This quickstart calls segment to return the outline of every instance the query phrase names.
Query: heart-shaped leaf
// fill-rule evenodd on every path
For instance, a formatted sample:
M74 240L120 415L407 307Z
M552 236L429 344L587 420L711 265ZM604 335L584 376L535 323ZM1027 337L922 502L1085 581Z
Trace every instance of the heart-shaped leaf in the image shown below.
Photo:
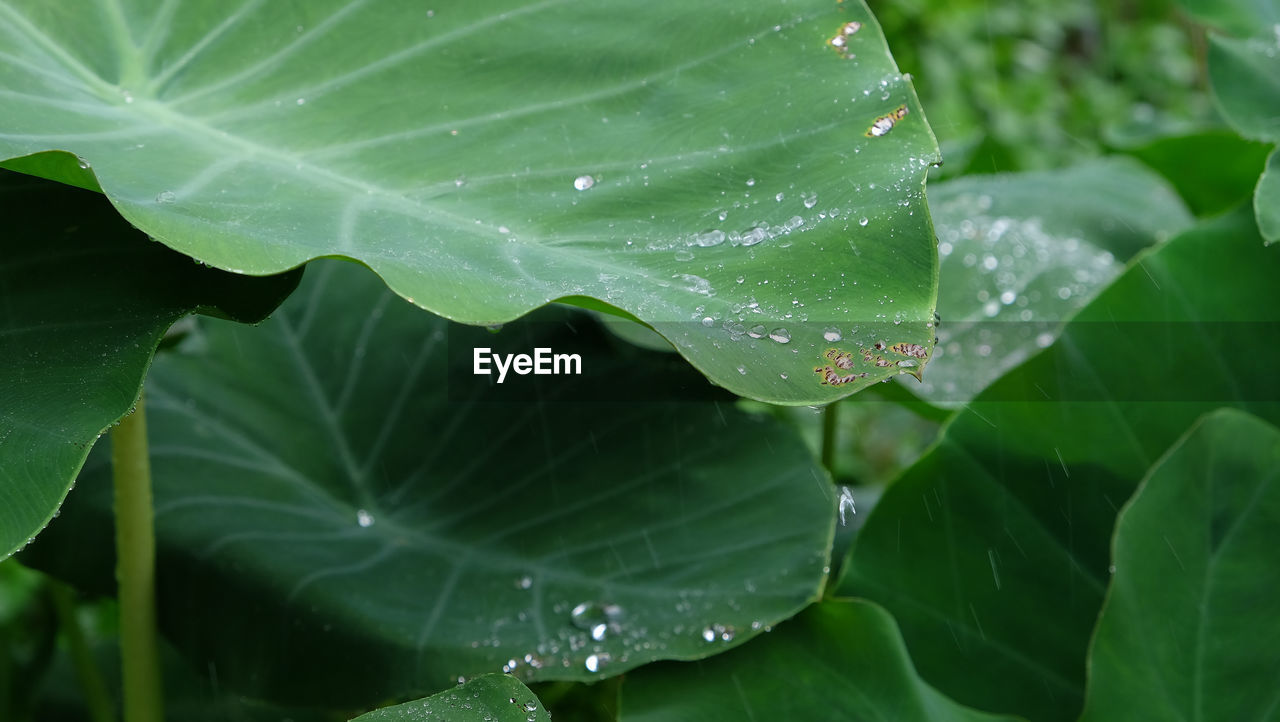
M8 228L0 242L0 558L6 557L28 542L55 514L97 437L135 404L144 375L162 335L178 319L197 310L249 321L259 321L296 286L300 271L273 278L249 278L197 266L184 256L151 242L124 222L100 195L0 170L0 203Z
M779 422L744 412L674 355L639 350L615 339L581 314L510 324L499 334L449 323L399 301L372 273L332 260L319 268L270 320L254 329L210 321L181 351L157 360L146 386L156 505L162 628L202 668L212 660L223 683L294 704L362 704L439 690L462 676L505 669L528 679L597 680L655 659L698 659L738 644L818 597L835 524L835 495L803 444ZM85 586L110 592L110 561L93 555L110 549L110 489L104 457L94 452L72 500L24 559ZM504 346L580 354L583 376L473 376L475 349Z
M356 718L353 722L547 722L551 719L536 696L526 687L510 675L492 674L478 677L454 689L438 693L430 697L376 710Z
M897 619L922 677L962 704L1044 720L1073 720L1083 702L1086 648L1108 583L1109 543L1115 514L1153 463L1201 414L1223 405L1239 406L1270 420L1280 419L1280 380L1274 372L1280 312L1274 301L1280 258L1258 240L1251 213L1237 212L1139 255L1123 275L1069 322L1056 343L989 387L950 422L936 447L889 487L860 531L838 587L841 593L866 596L884 605Z
M1280 586L1276 565L1275 532L1280 526L1280 430L1255 418L1231 409L1208 415L1155 466L1117 520L1111 584L1091 648L1088 693L1083 720L1090 722L1143 719L1239 720L1266 718L1277 709L1280 660L1274 648L1280 637L1280 617L1274 613L1274 596Z
M620 722L675 722L717 719L764 720L882 720L934 722L957 721L976 722L1006 719L964 708L937 692L917 676L893 618L877 605L863 601L826 601L814 606L743 648L694 664L663 664L649 666L629 675L623 688Z
M534 1L407 3L331 0L285 5L257 0L226 6L99 0L70 12L37 0L0 1L1 159L61 148L82 157L121 214L153 237L212 266L256 274L281 271L320 256L344 256L364 262L411 302L457 321L487 324L509 321L554 299L591 296L649 322L710 379L744 396L790 404L827 402L900 372L887 355L858 353L882 339L930 348L937 256L923 196L924 175L939 153L908 78L898 72L874 18L861 0L745 4L732 0L663 3ZM849 353L849 369L832 363L826 352Z

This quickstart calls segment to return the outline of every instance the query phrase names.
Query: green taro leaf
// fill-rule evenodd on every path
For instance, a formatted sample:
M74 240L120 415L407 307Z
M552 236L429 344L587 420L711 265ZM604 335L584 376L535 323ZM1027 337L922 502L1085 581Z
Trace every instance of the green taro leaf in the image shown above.
M166 329L178 319L197 310L252 322L261 319L295 287L301 271L273 278L247 278L199 266L183 256L152 242L123 221L100 195L0 169L0 202L7 228L0 243L0 559L26 544L55 514L99 434L134 405L151 358Z
M880 607L866 601L826 601L813 606L748 645L698 663L650 665L628 676L623 687L621 722L669 722L713 720L893 720L903 722L990 721L1006 719L964 708L934 690L917 676L893 618Z
M800 440L776 420L743 412L675 355L642 351L613 338L581 313L544 313L495 333L429 316L396 298L376 277L355 265L324 261L273 318L257 329L210 321L184 347L156 361L147 388L159 558L158 586L163 630L201 668L215 662L222 683L289 704L363 704L440 690L462 676L507 669L528 680L588 680L616 674L654 659L694 659L737 645L816 599L822 586L835 522L836 495ZM71 503L23 559L90 589L111 592L110 559L93 560L94 550L110 551L110 490L105 456L94 452ZM504 344L582 354L584 376L512 376L502 384L472 375L474 348Z
M898 622L921 677L958 702L987 710L1015 713L1037 720L1072 720L1083 705L1086 651L1108 581L1109 545L1115 514L1154 462L1202 414L1222 405L1239 406L1272 421L1280 419L1280 380L1274 372L1280 310L1274 302L1280 256L1260 243L1251 213L1236 212L1139 255L1125 272L1067 324L1057 342L986 389L948 424L935 448L888 488L860 531L837 588L840 594L863 595L885 606Z
M1267 160L1266 167L1257 184L1254 197L1254 210L1260 233L1268 245L1280 239L1280 149L1274 149Z
M1280 32L1245 39L1210 36L1208 67L1215 101L1229 124L1247 138L1273 143L1280 142Z
M1084 721L1152 719L1237 720L1270 718L1280 704L1280 658L1275 651L1280 638L1280 618L1273 612L1280 579L1276 566L1275 533L1280 523L1280 430L1239 411L1225 410L1207 416L1154 467L1116 522L1112 584L1092 644Z
M547 722L551 719L536 696L518 680L509 675L491 674L475 678L454 689L438 693L430 697L376 710L356 718L354 722Z
M962 403L1054 340L1062 323L1122 272L1124 263L1137 252L1186 228L1192 219L1180 200L1161 179L1128 158L1111 158L1053 171L966 177L934 185L930 191L933 220L938 232L941 281L938 311L942 319L928 377L923 385L907 384L911 391L932 402Z
M346 256L366 264L411 302L451 319L479 325L509 321L554 299L574 297L604 300L652 325L712 381L748 397L788 404L829 402L903 370L860 359L830 386L821 370L828 349L856 352L883 336L928 348L937 284L936 249L922 190L926 171L940 156L909 79L898 72L878 25L862 1L806 0L788 3L513 0L419 4L375 0L206 4L102 0L71 10L36 0L3 0L0 7L0 159L61 148L82 158L123 216L158 240L213 266L251 273L272 273L320 256Z

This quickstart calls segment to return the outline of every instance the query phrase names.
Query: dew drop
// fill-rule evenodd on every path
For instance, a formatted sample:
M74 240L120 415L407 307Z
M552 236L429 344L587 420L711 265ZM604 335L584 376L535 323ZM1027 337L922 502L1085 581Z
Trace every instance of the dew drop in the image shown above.
M803 199L804 206L808 209L812 209L818 203L818 198L816 194L810 196Z
M714 326L715 322L714 318L708 316L703 318L701 322L703 326L709 328Z
M532 577L528 576L524 576L516 580L515 584L516 588L524 590L530 589L532 587L533 581Z
M714 230L708 230L695 235L693 240L696 245L704 247L710 247L718 245L724 242L726 236L723 231L716 229Z
M577 177L574 181L574 188L580 191L584 191L590 188L594 185L595 181L593 177L589 175L584 175Z
M827 342L837 342L842 340L842 335L838 328L833 327L829 327L825 329L824 328L823 337Z
M299 97L301 98L297 98L296 103L298 106L302 106L306 103L306 99Z
M747 335L753 338L762 338L766 335L767 329L762 325L756 325L747 330Z
M364 509L359 509L356 514L357 522L360 527L366 528L372 526L375 522L374 516Z
M780 192L775 195L775 199L777 202L781 202L784 198L784 194Z
M587 657L585 661L585 667L588 672L595 673L599 671L609 660L609 655L601 653L599 654L593 654Z
M165 204L173 203L176 199L176 196L174 192L167 190L158 194L155 199L156 203Z
M861 217L859 221L858 222L860 226L865 227L869 224L869 219L866 217Z
M754 178L749 178L746 182L746 186L750 187L754 186L756 182Z
M784 328L776 328L769 333L769 338L774 341L781 344L785 344L790 342L791 338L789 331Z
M702 632L702 637L706 642L710 643L715 641L716 637L716 632L710 627L706 627Z
M740 275L735 279L737 283L741 284L745 282L745 276Z
M682 249L675 252L674 255L675 259L679 261L689 261L694 259L694 254L690 251Z

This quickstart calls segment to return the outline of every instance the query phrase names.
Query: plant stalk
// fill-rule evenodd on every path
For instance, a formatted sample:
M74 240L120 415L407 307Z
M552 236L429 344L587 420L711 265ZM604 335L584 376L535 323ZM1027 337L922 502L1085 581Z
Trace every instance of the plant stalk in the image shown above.
M831 403L824 407L822 414L823 419L821 457L821 463L831 476L833 481L836 479L835 466L835 456L837 431L838 403Z
M144 403L140 396L136 409L112 431L112 456L115 496L118 598L119 602L124 722L163 722L163 701L158 649L155 591L155 547L151 482Z
M100 671L95 662L76 614L75 596L71 588L60 582L49 580L49 591L77 678L80 683L90 718L94 722L115 722L114 705Z

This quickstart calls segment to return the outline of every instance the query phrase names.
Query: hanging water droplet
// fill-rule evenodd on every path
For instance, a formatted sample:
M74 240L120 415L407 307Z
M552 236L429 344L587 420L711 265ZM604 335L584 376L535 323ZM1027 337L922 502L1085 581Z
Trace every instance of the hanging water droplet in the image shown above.
M176 199L176 195L173 191L166 190L158 194L155 199L156 203L165 204L173 203Z
M591 175L583 175L578 177L574 181L574 188L580 191L584 191L592 187L596 181Z
M791 340L790 332L784 328L776 328L769 333L769 338L778 343L785 344Z
M91 164L85 159L81 157L77 156L78 166L82 169L89 169Z
M356 514L358 526L366 528L372 526L375 522L374 516L364 509L359 509Z
M833 327L824 328L823 336L825 341L832 342L837 342L842 340L842 335L838 328Z

